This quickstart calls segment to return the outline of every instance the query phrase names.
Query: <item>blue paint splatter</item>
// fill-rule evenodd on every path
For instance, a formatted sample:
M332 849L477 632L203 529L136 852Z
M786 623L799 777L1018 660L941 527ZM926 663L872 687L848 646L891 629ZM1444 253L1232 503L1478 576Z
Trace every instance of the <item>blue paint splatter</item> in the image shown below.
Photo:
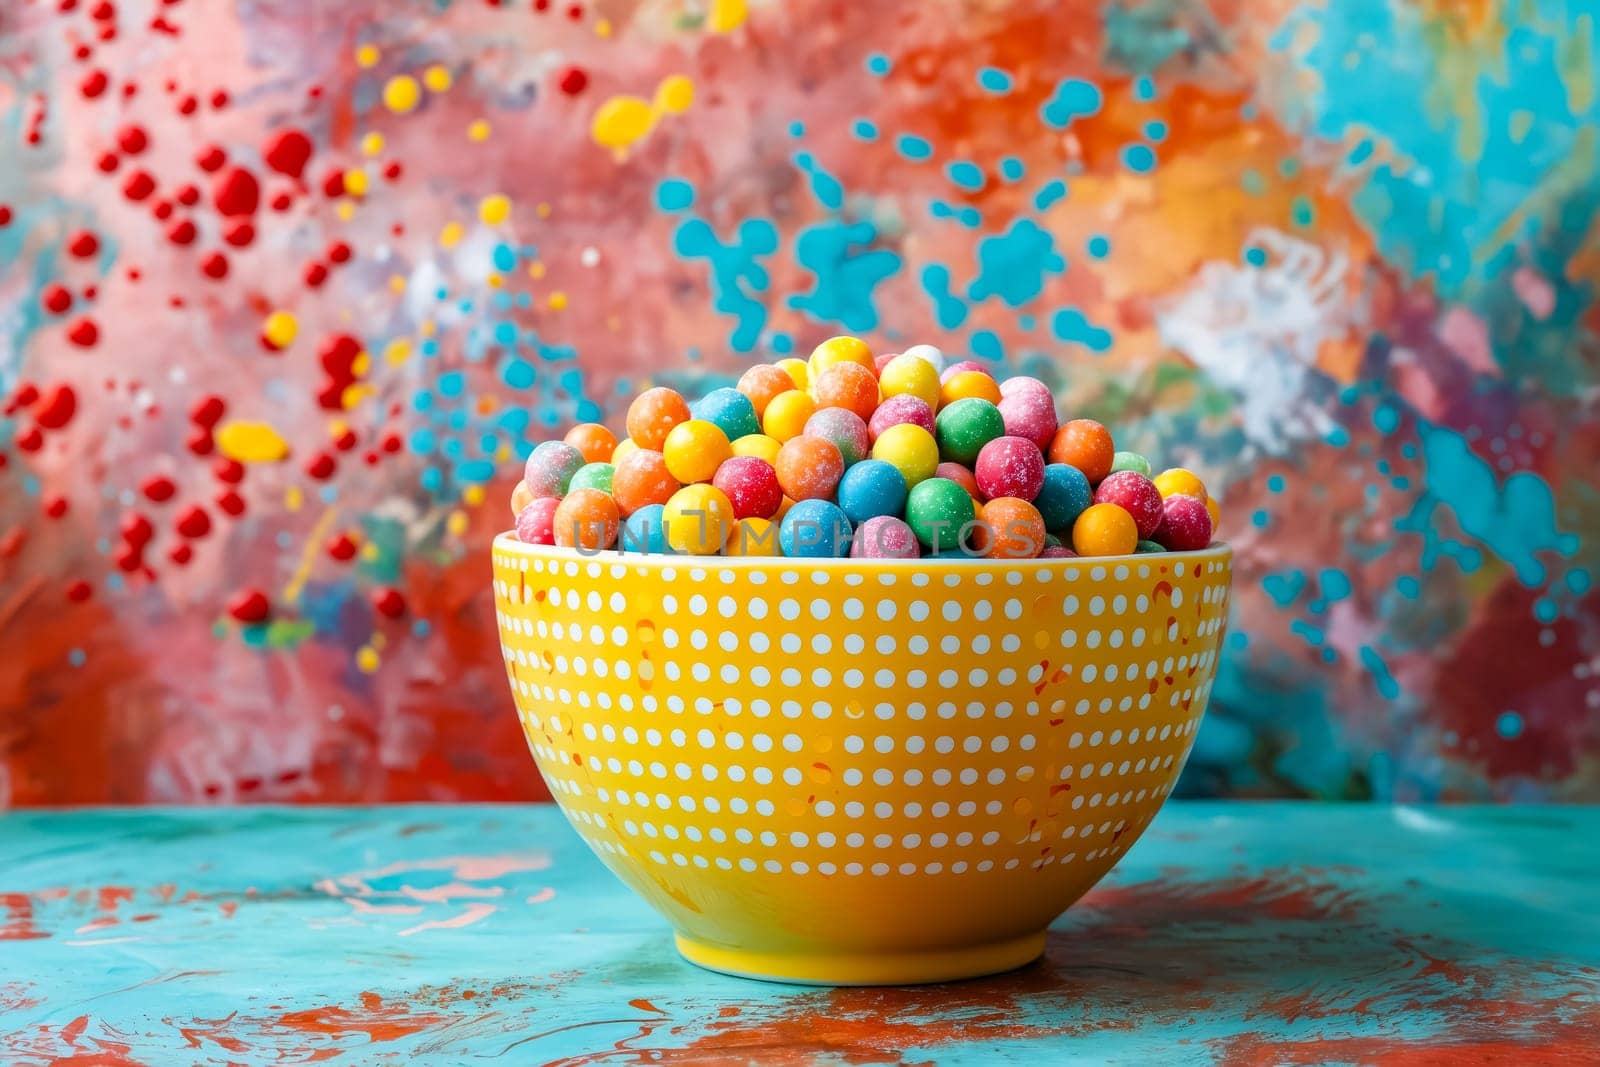
M1386 662L1377 651L1370 646L1363 645L1359 650L1359 657L1363 665L1373 677L1379 694L1390 700L1397 699L1402 691L1394 678Z
M1067 193L1067 185L1059 179L1053 179L1040 188L1034 199L1035 208L1040 211L1044 211L1052 205L1065 197Z
M763 219L748 219L741 223L733 243L723 243L704 220L693 218L682 223L674 234L674 247L677 253L687 259L706 259L710 266L713 307L719 312L734 316L737 324L730 335L730 347L739 352L751 351L765 328L767 317L766 305L744 291L765 292L769 283L768 275L757 259L775 252L779 247L778 233L772 223Z
M1022 160L1013 156L1008 156L1001 159L999 170L1002 177L1008 182L1017 182L1026 175L1026 167Z
M969 341L972 352L981 358L998 363L1003 363L1005 359L1005 353L1003 345L999 337L992 331L985 329L974 332Z
M1040 110L1041 119L1048 125L1056 129L1064 128L1078 117L1095 115L1100 111L1103 99L1100 89L1092 83L1077 79L1068 78L1060 82L1050 98L1043 103Z
M1259 268L1265 266L1268 258L1265 250L1257 246L1250 246L1245 248L1243 258L1248 265Z
M1104 235L1093 235L1087 243L1087 251L1090 256L1096 259L1103 259L1110 253L1110 241Z
M895 146L898 153L908 160L915 162L921 162L931 158L934 150L931 142L919 136L911 134L899 134L896 139Z
M1154 151L1147 145L1137 143L1124 146L1121 152L1121 158L1125 167L1138 173L1147 173L1155 168L1156 158Z
M1291 569L1267 575L1262 579L1262 588L1280 609L1288 607L1303 591L1307 583L1307 577L1304 572L1297 569Z
M921 282L924 290L932 300L939 325L944 329L953 329L965 321L969 309L962 300L952 295L949 288L951 274L948 268L940 264L928 264L921 271Z
M945 165L945 174L952 183L967 191L977 191L982 189L986 183L986 179L982 169L970 161L955 161Z
M1037 297L1042 292L1046 274L1058 274L1066 269L1066 261L1055 251L1053 235L1028 219L1017 219L1004 234L988 237L979 242L977 249L979 272L969 287L968 298L978 302L997 295L1009 306L1018 307Z
M1501 712L1496 721L1496 731L1499 736L1508 740L1513 740L1521 736L1524 729L1524 718L1517 712L1509 709Z
M1093 351L1102 352L1110 348L1112 340L1111 333L1090 323L1079 309L1068 307L1054 312L1051 325L1053 334L1062 341L1079 343L1084 345Z
M981 225L982 217L977 208L970 206L957 206L935 198L929 202L929 211L932 217L939 219L951 219L968 228L975 229Z
M832 210L837 210L843 205L843 190L841 184L819 164L809 152L797 152L794 157L795 164L809 176L811 191L820 204Z
M858 139L865 141L875 141L878 136L878 128L873 122L864 118L857 118L852 125L852 135Z
M1341 570L1334 568L1328 568L1321 571L1318 576L1318 584L1323 598L1329 603L1337 602L1350 596L1353 588L1349 577Z
M1147 102L1155 99L1156 94L1155 85L1152 79L1147 76L1141 76L1135 81L1133 94L1135 99L1142 102Z
M795 243L795 255L800 264L813 273L816 280L810 292L790 296L787 304L825 322L839 322L850 330L874 330L879 320L873 301L873 292L878 285L898 272L902 263L900 255L885 249L860 250L877 239L877 230L871 223L863 221L851 224L830 221L811 226L801 231Z
M537 377L535 367L523 359L516 357L509 357L502 365L500 373L501 379L510 387L520 389L531 388L535 383Z
M892 68L891 62L887 56L881 53L872 53L867 58L865 64L867 70L870 74L880 77L888 74Z
M684 210L692 206L695 198L695 190L691 184L681 179L669 178L658 183L655 193L657 208L665 212L674 212Z
M991 67L985 67L978 72L978 83L986 91L997 94L1007 93L1012 87L1013 83L1012 76L1006 71Z
M1167 137L1169 131L1166 123L1159 120L1152 120L1145 123L1144 128L1145 137L1150 141L1161 142Z

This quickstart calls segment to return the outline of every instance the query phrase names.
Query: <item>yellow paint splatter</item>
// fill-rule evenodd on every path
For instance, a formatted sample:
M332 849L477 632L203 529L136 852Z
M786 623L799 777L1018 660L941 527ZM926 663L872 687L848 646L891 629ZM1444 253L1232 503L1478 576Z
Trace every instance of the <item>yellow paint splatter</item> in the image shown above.
M594 142L617 151L623 151L649 133L656 119L656 112L649 102L635 96L619 95L607 100L594 115L591 131Z
M386 647L387 641L387 636L381 632L374 632L369 640L369 644L376 649L380 651Z
M419 327L419 331L424 338L429 338L433 337L437 329L437 325L433 320L429 319L423 321Z
M365 196L368 190L368 176L362 168L351 168L345 171L343 180L345 190L353 196L360 197Z
M511 200L503 194L493 194L483 199L479 205L479 217L486 225L497 225L505 221L509 216L511 208Z
M303 504L304 494L302 488L298 486L290 486L285 490L284 504L287 511L297 512Z
M452 77L448 69L440 65L435 65L427 68L423 75L423 84L432 92L444 92L452 86Z
M268 315L263 324L262 334L269 344L278 349L285 348L294 342L298 332L298 322L294 315L286 311L278 310Z
M342 199L335 205L336 216L342 221L350 221L353 217L355 209L355 202L349 199Z
M748 17L748 10L746 0L713 0L706 24L709 31L719 33L730 32L744 23Z
M376 394L376 389L370 385L358 383L346 387L341 395L341 406L348 411L358 405L365 397Z
M456 510L451 512L447 520L447 529L450 534L458 537L464 534L469 526L469 520L466 512Z
M384 349L384 357L387 364L391 366L398 366L404 364L411 356L411 346L409 340L402 338L397 338L389 342Z
M471 141L480 142L487 140L491 133L491 126L485 119L479 119L472 122L468 127L467 134Z
M365 562L372 562L378 560L381 554L379 548L375 543L369 541L362 544L360 551L360 557Z
M608 38L612 32L612 25L608 19L600 18L594 23L594 31L597 36L604 38Z
M481 506L485 500L486 492L485 487L477 483L466 487L463 493L463 501L467 506L474 507Z
M288 443L271 425L263 422L229 421L217 429L215 437L217 448L224 456L242 463L277 462L286 458L289 453Z
M497 273L492 273L487 276L486 281L490 288L502 288L504 284L503 276Z
M368 156L376 156L382 152L385 142L383 136L376 131L365 134L362 138L360 144L361 151Z
M546 202L541 202L536 207L536 214L541 218L548 218L552 213L551 205Z
M376 64L380 57L380 52L376 46L368 44L358 48L356 52L356 63L363 68L370 68Z
M317 521L304 543L294 572L285 587L283 597L286 603L293 604L297 602L321 552L335 518L335 511L331 508L324 511ZM299 487L291 487L292 491L299 494Z
M667 114L681 114L691 106L693 100L694 88L692 80L684 75L673 75L664 79L657 88L654 100L654 106L657 112Z
M536 279L540 279L544 277L546 273L546 267L541 261L536 261L530 264L528 272L531 278Z
M452 248L460 241L463 235L463 228L459 223L449 222L442 228L438 239L441 246L447 249Z
M404 292L407 286L406 278L403 275L395 274L389 277L388 281L388 285L391 291L397 294Z
M551 310L562 310L567 306L568 300L566 294L562 291L555 291L548 297L548 305Z
M377 651L368 644L360 648L356 655L356 665L363 673L372 674L379 668L381 662Z
M385 106L395 113L406 113L414 109L421 100L421 90L416 80L408 75L396 75L387 82L383 91L383 98Z

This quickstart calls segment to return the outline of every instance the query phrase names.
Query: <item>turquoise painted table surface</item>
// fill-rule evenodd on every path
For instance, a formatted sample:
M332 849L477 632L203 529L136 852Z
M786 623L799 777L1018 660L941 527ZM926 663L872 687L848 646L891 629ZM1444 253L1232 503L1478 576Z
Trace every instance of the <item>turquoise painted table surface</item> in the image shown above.
M823 990L761 984L699 971L674 955L667 927L608 874L550 806L95 811L11 814L0 819L0 1061L7 1065L380 1062L633 1063L1276 1063L1595 1062L1600 1053L1600 808L1449 809L1172 803L1104 884L1056 923L1044 961L997 979L911 989Z

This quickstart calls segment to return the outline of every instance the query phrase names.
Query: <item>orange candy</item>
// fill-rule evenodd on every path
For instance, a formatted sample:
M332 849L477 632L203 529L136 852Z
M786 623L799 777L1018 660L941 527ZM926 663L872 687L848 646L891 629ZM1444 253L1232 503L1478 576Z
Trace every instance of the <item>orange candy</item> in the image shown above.
M584 423L574 426L565 436L563 441L578 449L583 456L586 463L610 463L617 443L615 435L606 426L596 423Z
M737 389L751 401L758 419L762 416L771 400L780 393L798 388L786 370L771 364L760 364L747 369L737 382Z
M629 437L637 443L641 449L660 450L668 434L675 426L691 417L688 404L680 394L670 388L656 387L641 393L630 405L626 418L626 426Z
M1088 557L1126 555L1134 552L1138 541L1137 524L1129 513L1116 504L1101 503L1092 505L1081 513L1075 521L1071 533L1072 548L1080 555Z
M616 540L619 518L618 506L610 495L598 489L585 489L571 491L561 501L556 509L553 521L553 532L556 545L596 551L612 547Z
M1110 472L1114 462L1115 452L1112 436L1104 425L1092 419L1076 419L1066 423L1059 428L1051 442L1048 452L1049 462L1072 465L1081 471L1092 485L1104 479Z
M1007 559L1023 559L1037 557L1044 547L1046 531L1044 522L1039 512L1031 503L1015 497L998 497L982 505L978 518L980 524L973 532L973 546L990 558Z
M811 392L818 408L837 407L852 411L864 421L870 420L879 403L880 395L878 380L871 370L856 363L839 362L825 368L813 381Z
M803 435L789 440L780 449L774 466L779 484L785 496L796 501L808 499L831 499L844 470L842 455L836 446L823 438Z
M975 397L998 405L1002 397L998 384L991 375L978 371L965 371L953 375L940 387L940 407L946 407L961 399Z
M622 516L627 518L640 508L652 504L665 504L681 486L668 470L662 452L638 448L622 458L615 466L612 483L612 495Z

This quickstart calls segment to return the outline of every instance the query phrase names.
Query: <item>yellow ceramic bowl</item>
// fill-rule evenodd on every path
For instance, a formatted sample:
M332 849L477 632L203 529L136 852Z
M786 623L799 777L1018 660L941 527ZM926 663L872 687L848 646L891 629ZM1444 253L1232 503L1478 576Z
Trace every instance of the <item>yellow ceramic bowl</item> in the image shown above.
M1100 879L1145 829L1178 778L1211 689L1227 614L1231 552L1224 546L1183 554L1025 561L908 561L593 555L523 544L504 534L493 545L495 605L510 684L531 748L557 802L600 859L670 921L686 958L716 970L761 978L829 984L896 984L968 977L1021 966L1042 952L1047 924Z

